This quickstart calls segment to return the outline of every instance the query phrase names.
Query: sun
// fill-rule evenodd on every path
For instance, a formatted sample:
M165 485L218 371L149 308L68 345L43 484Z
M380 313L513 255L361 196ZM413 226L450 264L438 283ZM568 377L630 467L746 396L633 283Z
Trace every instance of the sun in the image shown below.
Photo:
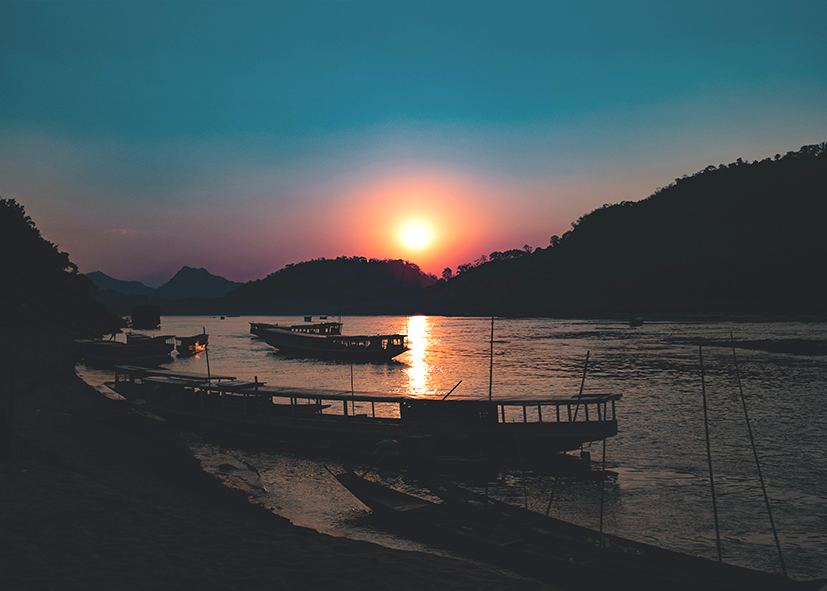
M432 240L432 235L431 231L426 225L417 222L406 225L402 230L400 237L403 244L409 248L415 250L421 250L428 246Z

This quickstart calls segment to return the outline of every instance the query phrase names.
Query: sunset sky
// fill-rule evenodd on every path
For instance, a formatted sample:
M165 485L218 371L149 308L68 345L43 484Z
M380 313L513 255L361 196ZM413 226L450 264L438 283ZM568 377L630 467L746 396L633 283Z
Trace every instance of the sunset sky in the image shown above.
M340 255L406 259L436 275L496 250L548 245L551 234L563 234L574 220L605 203L643 199L675 179L710 165L769 157L827 139L827 4L824 0L674 1L317 1L294 2L0 2L0 197L20 201L46 238L58 244L84 272L96 271L157 286L186 264L238 281L256 280L293 262Z

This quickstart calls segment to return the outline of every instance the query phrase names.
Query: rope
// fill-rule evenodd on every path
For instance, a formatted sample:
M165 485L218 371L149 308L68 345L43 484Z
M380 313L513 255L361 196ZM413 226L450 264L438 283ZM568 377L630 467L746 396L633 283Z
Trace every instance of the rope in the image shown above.
M772 531L780 562L781 567L785 578L789 577L788 576L777 531L774 521L770 503L762 473L753 435L749 418L738 366L738 362L734 344L734 338L731 331L731 340L733 344L732 348L738 386L744 412L745 420L756 465L757 472L766 506Z

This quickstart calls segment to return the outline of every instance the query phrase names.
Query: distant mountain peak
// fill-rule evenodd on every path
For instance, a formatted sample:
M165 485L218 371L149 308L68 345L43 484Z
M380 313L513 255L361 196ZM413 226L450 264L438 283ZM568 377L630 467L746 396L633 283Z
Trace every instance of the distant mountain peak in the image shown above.
M85 274L93 281L100 291L111 289L119 293L146 296L151 296L155 294L155 289L147 286L139 281L127 281L116 279L100 271L95 271Z
M230 281L222 277L209 273L206 269L183 266L170 280L157 289L157 296L166 299L181 299L193 297L208 298L218 298L222 297L242 284L237 282Z
M156 289L149 287L138 281L126 281L115 279L99 271L95 271L87 274L101 291L111 289L119 293L154 297L171 300L198 297L208 299L222 297L242 284L237 282L230 281L222 277L209 273L206 269L183 266L171 279Z

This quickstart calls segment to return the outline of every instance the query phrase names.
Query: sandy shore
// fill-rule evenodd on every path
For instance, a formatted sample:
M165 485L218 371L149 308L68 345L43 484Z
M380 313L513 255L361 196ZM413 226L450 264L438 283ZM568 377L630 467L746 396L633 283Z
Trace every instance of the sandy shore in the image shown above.
M407 589L541 590L551 587L529 581L511 579L494 570L423 553L396 551L372 544L328 536L296 526L260 507L250 504L243 494L223 487L217 479L204 473L173 431L132 411L123 403L107 399L67 370L12 381L12 376L1 376L4 406L10 398L14 401L11 422L3 425L0 454L0 583L6 589Z

